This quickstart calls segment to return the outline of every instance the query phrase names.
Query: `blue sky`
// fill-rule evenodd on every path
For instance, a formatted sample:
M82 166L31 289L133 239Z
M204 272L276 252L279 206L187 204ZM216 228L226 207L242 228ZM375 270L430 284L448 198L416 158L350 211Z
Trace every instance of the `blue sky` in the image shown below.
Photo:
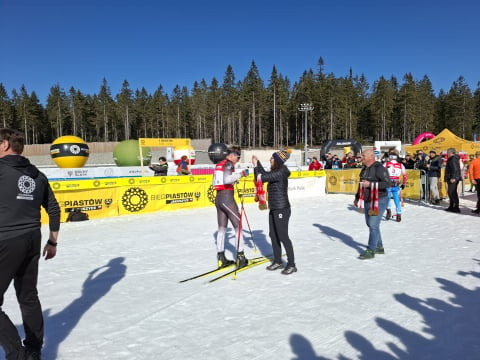
M35 91L44 104L51 87L58 83L66 92L72 86L86 94L98 93L103 78L107 79L113 95L118 93L124 80L128 81L132 90L144 87L152 94L161 84L169 95L177 84L192 89L194 82L205 79L209 85L213 77L222 82L227 66L232 65L237 80L243 79L254 60L264 81L268 82L273 66L293 83L308 69L318 70L317 63L320 56L325 60L324 71L339 76L347 75L351 66L354 74L364 74L371 85L382 75L388 78L394 74L400 81L408 71L418 80L428 75L437 94L441 88L448 91L454 81L463 76L473 92L480 80L480 32L478 27L480 4L477 0L401 0L365 1L351 0L322 1L258 0L224 1L210 0L138 0L134 1L112 0L0 0L0 80L9 93L24 84L29 92Z

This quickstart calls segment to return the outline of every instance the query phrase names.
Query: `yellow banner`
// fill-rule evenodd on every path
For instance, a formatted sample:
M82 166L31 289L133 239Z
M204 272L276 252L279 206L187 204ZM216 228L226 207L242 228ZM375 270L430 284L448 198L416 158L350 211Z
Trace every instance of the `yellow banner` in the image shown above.
M326 193L356 193L358 186L359 179L360 169L347 169L345 170L325 170L326 174Z
M291 171L291 173L290 178L294 178L313 177L319 177L326 176L326 170L325 170L321 169L323 170L313 171L305 170Z
M154 147L166 147L187 146L191 146L191 139L187 138L139 138L139 146L143 146L143 147L147 146Z

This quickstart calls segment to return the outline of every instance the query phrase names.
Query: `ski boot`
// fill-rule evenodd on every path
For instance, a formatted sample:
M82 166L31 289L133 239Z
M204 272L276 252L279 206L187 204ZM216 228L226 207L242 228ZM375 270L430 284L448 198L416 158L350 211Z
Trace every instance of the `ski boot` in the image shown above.
M238 251L236 263L238 269L242 268L248 265L248 260L245 256L243 251L239 252Z
M397 214L396 216L396 220L397 222L401 222L401 214Z
M230 265L234 264L234 261L230 260L227 259L224 252L218 252L217 255L217 261L218 259L217 265L219 269L222 268L226 267Z
M387 209L386 212L386 220L388 220L392 217L391 210L392 209Z

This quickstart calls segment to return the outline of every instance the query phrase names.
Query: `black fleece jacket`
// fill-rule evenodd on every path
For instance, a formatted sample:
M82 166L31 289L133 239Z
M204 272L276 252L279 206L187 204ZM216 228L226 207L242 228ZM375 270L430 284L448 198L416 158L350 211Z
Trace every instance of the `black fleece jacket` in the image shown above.
M41 207L44 208L49 216L49 226L51 231L58 231L60 226L60 208L47 179L45 175L38 170L27 158L19 155L7 155L0 159L0 240L14 236L20 232L37 229L41 227L40 216L41 218Z

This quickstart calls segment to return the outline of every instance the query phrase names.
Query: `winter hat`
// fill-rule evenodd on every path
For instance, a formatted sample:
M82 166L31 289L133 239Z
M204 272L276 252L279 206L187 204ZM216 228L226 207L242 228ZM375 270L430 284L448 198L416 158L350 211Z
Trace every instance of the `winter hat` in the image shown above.
M278 164L283 164L289 159L291 151L290 149L286 150L280 150L278 151L273 153L272 156Z

